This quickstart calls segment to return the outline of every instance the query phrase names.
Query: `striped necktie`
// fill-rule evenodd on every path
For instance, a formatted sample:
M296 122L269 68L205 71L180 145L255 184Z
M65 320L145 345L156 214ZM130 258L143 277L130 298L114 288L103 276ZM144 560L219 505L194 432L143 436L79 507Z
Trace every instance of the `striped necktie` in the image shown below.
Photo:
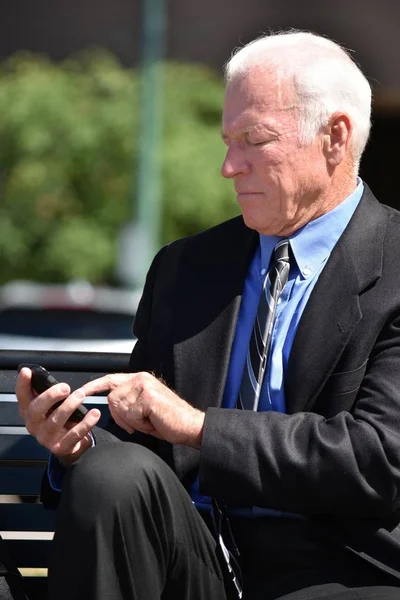
M251 336L237 403L237 408L249 410L257 410L264 375L266 367L275 317L277 303L284 287L287 283L290 269L289 258L289 242L286 238L277 243L274 249L272 266L265 278L256 317Z

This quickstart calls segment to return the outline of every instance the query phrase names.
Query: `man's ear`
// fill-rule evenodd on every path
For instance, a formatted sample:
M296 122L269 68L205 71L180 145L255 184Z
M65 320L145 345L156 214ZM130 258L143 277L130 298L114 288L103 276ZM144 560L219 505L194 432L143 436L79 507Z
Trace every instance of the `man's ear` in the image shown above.
M338 166L344 159L350 147L350 142L353 130L352 122L346 113L336 112L331 115L324 136L324 153L329 164L333 167Z

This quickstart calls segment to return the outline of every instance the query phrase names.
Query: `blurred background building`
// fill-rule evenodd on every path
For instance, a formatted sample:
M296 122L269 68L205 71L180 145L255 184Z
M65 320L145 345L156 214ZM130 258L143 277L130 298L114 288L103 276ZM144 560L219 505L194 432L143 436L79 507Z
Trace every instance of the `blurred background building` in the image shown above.
M308 29L326 35L355 50L357 59L369 76L386 89L398 90L400 85L399 43L400 6L397 0L337 0L333 3L318 0L194 0L165 0L168 19L166 53L167 58L202 62L219 69L235 46L271 29L294 27ZM108 48L127 65L134 65L139 61L144 0L57 0L43 0L33 3L28 0L14 0L0 6L0 57L5 57L21 49L45 53L58 61L77 51L92 45Z

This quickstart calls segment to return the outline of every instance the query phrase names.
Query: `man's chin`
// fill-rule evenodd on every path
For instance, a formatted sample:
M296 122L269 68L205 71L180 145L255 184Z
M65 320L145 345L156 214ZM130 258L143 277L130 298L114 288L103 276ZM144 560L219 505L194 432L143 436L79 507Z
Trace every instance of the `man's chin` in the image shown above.
M242 211L242 215L245 225L249 228L266 235L274 235L270 233L264 233L265 230L266 232L269 228L268 224L253 215L246 214L246 211Z
M262 235L274 236L281 237L287 235L283 232L285 231L285 227L283 223L274 222L271 217L268 221L266 217L262 219L253 214L253 215L246 213L246 211L242 211L242 215L244 222L247 227L256 231Z

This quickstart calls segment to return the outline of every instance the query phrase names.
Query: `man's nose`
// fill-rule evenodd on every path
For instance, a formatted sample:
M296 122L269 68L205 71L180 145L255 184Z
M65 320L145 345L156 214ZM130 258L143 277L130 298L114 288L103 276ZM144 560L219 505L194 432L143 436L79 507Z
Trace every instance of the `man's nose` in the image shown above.
M249 173L250 169L250 165L240 151L232 145L228 147L226 155L223 163L221 168L221 172L222 176L229 179L234 177L239 174Z

